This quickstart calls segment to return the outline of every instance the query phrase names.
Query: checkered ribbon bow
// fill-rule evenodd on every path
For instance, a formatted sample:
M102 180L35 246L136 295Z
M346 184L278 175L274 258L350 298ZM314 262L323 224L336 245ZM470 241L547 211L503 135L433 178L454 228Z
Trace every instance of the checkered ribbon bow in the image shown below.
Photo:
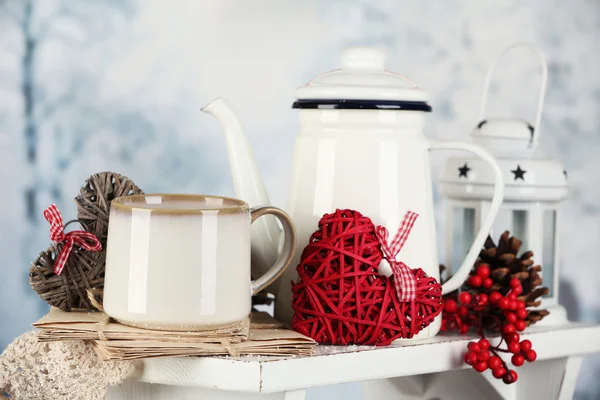
M381 245L384 256L384 263L386 259L392 270L394 278L396 291L399 301L404 302L413 301L416 297L416 280L410 268L402 262L396 260L397 255L401 250L406 241L417 218L419 215L411 211L407 211L398 230L391 243L388 243L389 231L383 226L377 226L375 230L376 235Z
M75 244L86 250L97 252L102 249L102 245L96 236L92 233L81 230L77 230L66 233L64 231L63 219L56 205L54 203L44 211L43 215L50 224L50 238L56 243L65 243L55 262L53 272L57 275L61 274L68 258Z

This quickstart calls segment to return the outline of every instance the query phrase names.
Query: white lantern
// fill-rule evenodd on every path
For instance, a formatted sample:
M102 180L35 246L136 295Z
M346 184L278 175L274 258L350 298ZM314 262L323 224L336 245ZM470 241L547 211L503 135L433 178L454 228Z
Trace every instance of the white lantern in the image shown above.
M532 250L535 263L541 265L543 285L549 288L549 294L542 299L542 308L548 308L551 314L541 322L547 324L558 324L566 321L566 312L558 303L559 279L559 248L558 241L560 204L568 194L567 175L559 161L538 158L535 153L540 135L539 129L547 78L547 69L544 56L537 48L526 44L519 44L508 47L491 65L486 78L479 122L471 134L474 142L487 148L496 158L503 172L505 192L503 205L490 234L496 243L501 234L506 230L523 241L521 251ZM494 179L493 172L487 164L475 158L464 156L449 159L443 169L439 187L446 203L446 264L451 270L459 266L482 222L481 216L486 215L491 203ZM542 79L537 114L534 127L522 120L485 118L484 114L491 77L497 62L509 51L518 47L525 47L534 51L541 59Z

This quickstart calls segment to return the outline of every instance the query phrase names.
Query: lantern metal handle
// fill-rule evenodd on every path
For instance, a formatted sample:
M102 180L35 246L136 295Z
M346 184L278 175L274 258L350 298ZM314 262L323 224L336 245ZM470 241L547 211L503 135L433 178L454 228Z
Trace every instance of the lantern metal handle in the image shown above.
M514 44L506 48L502 53L497 56L490 66L485 79L483 95L480 111L479 121L483 121L488 98L490 83L493 74L499 61L510 51L517 48L524 48L529 49L537 55L539 59L542 78L539 94L537 111L534 124L532 136L529 147L533 148L537 147L539 140L539 132L542 112L547 84L547 63L543 52L537 47L529 43L522 42Z

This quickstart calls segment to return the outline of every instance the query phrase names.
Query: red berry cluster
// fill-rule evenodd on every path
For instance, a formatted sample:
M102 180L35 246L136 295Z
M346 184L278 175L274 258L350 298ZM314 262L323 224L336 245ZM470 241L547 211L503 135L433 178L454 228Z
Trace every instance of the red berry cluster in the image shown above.
M515 368L523 365L525 361L533 362L538 357L529 340L520 341L520 336L518 332L523 331L527 325L525 321L528 314L525 303L517 298L523 290L520 280L516 278L510 279L510 291L505 295L495 291L488 294L481 292L474 292L479 288L489 289L493 284L490 276L490 270L487 265L483 264L476 269L476 275L471 276L466 283L468 288L476 290L471 293L466 291L459 293L457 301L450 298L444 299L442 331L457 331L463 334L468 332L471 327L475 328L481 338L478 342L473 341L468 344L468 349L464 356L464 361L479 372L483 372L489 368L495 378L502 379L504 383L509 384L514 383L518 378L517 373L509 368L498 353L505 353L512 354L511 361ZM482 326L483 319L492 319L493 323L485 326L495 326L497 331L501 333L501 338L497 346L492 346L488 340L484 338ZM506 346L502 347L505 342Z
M516 367L523 365L526 361L533 362L537 357L536 353L532 348L532 343L528 340L524 340L519 342L520 338L518 333L512 333L508 335L512 341L508 343L507 349L500 348L501 343L497 346L492 346L488 340L483 338L478 341L473 341L469 342L467 351L464 356L464 361L473 367L477 372L483 372L490 368L494 377L498 379L502 379L504 383L509 384L514 383L518 377L516 371L510 369L497 352L506 352L513 353L511 360L512 364Z

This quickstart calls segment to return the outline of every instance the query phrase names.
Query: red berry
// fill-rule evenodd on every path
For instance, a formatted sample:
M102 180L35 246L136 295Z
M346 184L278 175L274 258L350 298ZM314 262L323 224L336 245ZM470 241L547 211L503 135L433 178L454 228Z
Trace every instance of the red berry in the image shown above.
M459 302L465 305L469 304L471 301L471 295L467 292L461 292L459 295L458 300L459 298Z
M532 362L536 360L537 358L537 353L533 350L529 350L528 352L527 350L526 357L527 361Z
M522 355L520 354L516 354L512 356L511 360L513 365L517 366L518 367L523 365L525 361L525 357Z
M497 356L493 356L488 360L488 364L489 368L493 370L493 371L501 367L502 366L502 362L500 358Z
M490 352L487 350L481 350L481 351L477 353L477 359L481 361L485 361L489 360L490 356Z
M522 331L526 329L527 325L525 321L524 320L520 320L515 323L515 327L517 331Z
M502 367L498 368L497 368L492 371L494 377L498 379L499 379L506 375L507 373L506 369L505 369Z
M514 341L510 343L509 343L507 347L510 352L514 354L516 354L520 353L521 347L520 349L520 345L518 341Z
M521 287L521 281L517 278L512 278L509 283L511 288Z
M480 339L478 343L480 345L481 349L489 349L490 346L490 342L486 339Z
M483 278L482 277L478 275L473 275L475 276L471 276L467 282L467 286L468 285L472 287L479 287L481 286L483 282Z
M502 297L498 302L498 307L501 309L508 309L510 305L510 301L508 298L504 297Z
M489 296L489 300L492 304L496 304L503 296L498 292L492 292Z
M517 300L510 300L509 303L509 309L512 310L516 310L518 308L518 304Z
M466 306L462 305L457 308L457 312L460 317L465 317L468 313L468 308Z
M524 308L518 308L516 311L516 315L518 319L522 320L526 319L528 315L528 311Z
M487 277L483 279L482 286L483 288L488 289L492 287L494 282L493 281L491 278Z
M504 335L504 337L507 343L518 342L520 339L520 337L518 333L514 332L515 333L512 333Z
M503 328L503 332L507 334L512 333L514 333L516 330L515 325L514 325L510 323L506 323Z
M517 300L517 295L515 293L511 292L512 293L509 293L506 297L510 300Z
M522 285L518 287L514 288L513 287L511 292L517 295L517 296L521 294L523 291Z
M503 382L507 384L511 384L517 381L518 377L517 373L513 370L509 370L503 377Z
M517 309L524 308L526 308L526 305L524 301L522 300L517 300Z
M521 350L523 353L527 353L530 350L532 349L532 345L531 341L526 339L527 340L523 340L520 344L521 346Z
M474 365L477 361L477 357L476 353L472 352L473 351L469 351L465 353L464 358L465 363L466 363L470 365Z
M480 352L482 350L480 344L476 342L469 342L468 347L469 351L476 353Z
M514 324L518 319L516 314L511 312L506 312L505 316L508 323L510 323Z
M466 334L468 332L469 328L469 326L465 324L464 324L460 326L459 332L462 334Z
M479 300L478 305L480 305L482 306L487 304L489 299L488 295L484 293L480 293L479 296Z
M490 269L488 265L486 264L481 264L477 269L477 275L483 278L489 277L490 273Z
M488 367L487 362L483 361L480 361L473 365L473 367L476 371L480 372L484 372Z
M456 322L457 321L452 320L448 320L446 324L446 328L450 331L456 330L458 326Z
M444 311L448 312L449 313L453 313L457 311L457 305L456 301L451 299L446 299L448 300L444 300Z

